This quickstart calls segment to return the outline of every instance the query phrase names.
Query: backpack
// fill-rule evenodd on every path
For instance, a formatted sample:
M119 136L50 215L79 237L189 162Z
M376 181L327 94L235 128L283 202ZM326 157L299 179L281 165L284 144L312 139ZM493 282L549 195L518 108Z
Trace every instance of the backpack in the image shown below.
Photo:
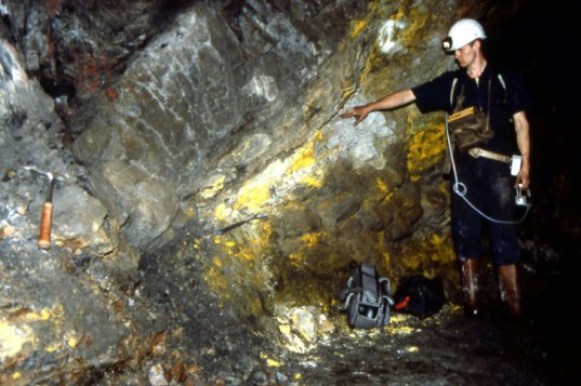
M442 280L439 278L429 279L421 275L415 275L402 278L398 286L394 296L394 310L400 312L417 316L422 320L433 315L439 311L446 302Z
M363 328L367 329L384 326L389 323L390 315L390 306L394 305L390 295L391 290L389 279L385 277L380 277L375 267L368 263L362 263L353 269L347 281L346 287L340 293L339 298L343 303L343 310L347 312L348 320L348 324L354 328Z

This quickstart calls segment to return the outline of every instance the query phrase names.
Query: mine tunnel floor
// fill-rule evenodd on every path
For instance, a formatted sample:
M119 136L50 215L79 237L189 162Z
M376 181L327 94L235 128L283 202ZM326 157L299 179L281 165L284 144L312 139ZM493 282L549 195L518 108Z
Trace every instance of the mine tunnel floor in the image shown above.
M523 271L522 280L524 318L515 319L508 316L497 297L490 296L483 306L483 313L478 319L465 317L462 307L450 301L437 314L422 320L412 315L393 313L388 327L374 330L352 330L347 334L337 334L304 358L302 384L318 385L578 385L581 381L581 368L575 360L581 334L572 312L579 304L579 284L574 279L575 267L563 267L554 276L548 268L542 274ZM308 364L309 359L313 365L310 370Z
M195 354L198 365L206 371L202 379L210 379L211 384L238 385L322 385L581 385L581 367L575 362L577 346L581 341L581 330L576 327L576 314L579 304L581 284L575 279L576 261L573 266L545 267L535 270L523 268L522 280L524 317L517 320L508 316L493 289L494 281L490 278L482 282L491 292L483 299L482 316L468 319L456 299L448 301L439 312L423 320L413 315L393 312L388 326L374 329L352 329L347 326L346 314L333 309L326 316L336 328L331 333L323 334L313 348L303 353L289 352L275 344L277 331L254 331L236 317L227 313L217 320L197 304L213 302L211 298L204 300L207 292L198 290L201 281L190 279L196 287L189 296L184 293L169 303L163 293L169 282L161 279L159 269L152 269L158 280L148 280L151 295L159 296L158 303L179 311L174 319L178 326L188 326L177 342L192 360ZM175 284L176 272L166 276ZM214 347L210 351L199 347Z
M551 278L539 285L537 277L523 275L523 305L526 312L523 318L515 319L508 316L498 299L491 298L484 306L483 313L478 319L465 317L461 306L448 303L436 314L424 320L412 315L394 313L387 328L373 330L353 330L348 334L339 335L318 346L316 351L304 358L302 384L315 385L579 385L581 380L581 370L575 360L577 349L581 336L572 311L579 304L578 287L574 280L566 279L569 273ZM309 371L308 360L317 365ZM526 280L536 280L532 284Z
M496 310L478 319L467 319L459 306L445 306L436 316L423 320L411 315L396 314L392 317L389 327L379 330L353 330L350 334L333 337L306 356L295 358L296 364L301 366L301 384L316 385L535 385L574 384L574 378L578 377L564 353L567 345L573 345L560 326L549 320L509 320Z
M576 356L571 354L579 340L579 332L571 336L569 332L574 322L567 326L550 316L530 319L514 320L505 317L500 310L493 310L478 319L466 318L460 306L446 305L437 315L423 320L411 315L393 314L388 327L366 330L341 328L319 341L315 348L305 353L292 353L280 360L280 367L264 364L253 367L251 371L230 371L245 362L244 355L229 355L216 357L221 366L231 368L203 378L200 384L264 386L278 385L299 386L358 385L519 385L578 385L581 373L574 360ZM267 346L262 346L267 357L275 357ZM208 368L209 362L199 361L201 365ZM253 351L255 347L246 346L247 352ZM234 343L238 340L230 338Z

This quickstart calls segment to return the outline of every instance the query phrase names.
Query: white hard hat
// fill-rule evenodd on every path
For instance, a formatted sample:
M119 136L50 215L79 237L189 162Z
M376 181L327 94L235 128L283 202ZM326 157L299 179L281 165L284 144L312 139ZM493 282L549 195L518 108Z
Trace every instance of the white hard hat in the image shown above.
M442 43L442 46L445 51L451 52L459 49L465 45L477 39L485 39L486 37L483 27L478 21L469 18L465 18L459 20L453 24L449 31L448 36Z

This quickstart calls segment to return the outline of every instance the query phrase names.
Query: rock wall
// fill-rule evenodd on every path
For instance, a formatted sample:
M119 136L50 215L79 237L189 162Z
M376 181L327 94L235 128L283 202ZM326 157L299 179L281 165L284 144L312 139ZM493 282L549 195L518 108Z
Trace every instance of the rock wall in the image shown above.
M495 8L461 1L402 1L398 2L338 1L190 1L78 2L0 1L0 120L0 169L4 175L0 197L0 263L3 287L0 299L0 334L10 342L0 346L1 381L20 374L23 384L60 370L78 382L119 368L150 369L150 382L155 376L155 358L198 353L208 372L216 369L216 347L224 353L246 355L245 364L250 369L262 343L254 334L259 329L272 341L277 309L313 305L323 313L331 309L352 261L371 261L394 280L411 273L445 277L449 299L457 295L456 266L448 229L448 182L441 176L444 157L443 117L437 114L423 116L412 106L394 112L374 114L357 127L337 115L349 107L376 99L387 92L426 81L454 64L441 52L440 43L452 21L463 15L479 16ZM55 186L51 249L36 249L41 209L48 187L46 171L62 176ZM246 343L234 348L228 341L236 335ZM34 368L23 375L11 369ZM245 354L243 345L256 345Z

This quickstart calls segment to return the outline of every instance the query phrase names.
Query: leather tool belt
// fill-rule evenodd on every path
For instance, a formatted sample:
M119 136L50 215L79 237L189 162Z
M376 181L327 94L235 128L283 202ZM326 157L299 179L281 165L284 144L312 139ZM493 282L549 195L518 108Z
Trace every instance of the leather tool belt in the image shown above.
M506 155L494 152L477 147L472 148L467 151L472 157L477 158L481 157L501 162L506 163L511 163L513 158Z

